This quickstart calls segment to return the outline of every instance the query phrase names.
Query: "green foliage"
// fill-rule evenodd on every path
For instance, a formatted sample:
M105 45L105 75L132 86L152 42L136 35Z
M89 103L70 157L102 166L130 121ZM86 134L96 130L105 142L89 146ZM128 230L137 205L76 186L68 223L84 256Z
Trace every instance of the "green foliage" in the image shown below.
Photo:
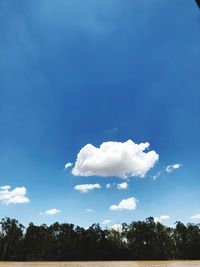
M189 224L185 226L182 222L177 222L175 228L166 227L159 222L155 222L153 217L149 217L144 221L135 221L128 225L123 223L122 230L118 231L111 229L102 229L99 224L94 224L87 229L67 223L60 224L57 222L49 226L44 224L39 226L30 223L25 232L23 226L16 219L5 218L0 221L0 259L3 260L117 260L121 259L138 260L191 259L200 259L200 225Z

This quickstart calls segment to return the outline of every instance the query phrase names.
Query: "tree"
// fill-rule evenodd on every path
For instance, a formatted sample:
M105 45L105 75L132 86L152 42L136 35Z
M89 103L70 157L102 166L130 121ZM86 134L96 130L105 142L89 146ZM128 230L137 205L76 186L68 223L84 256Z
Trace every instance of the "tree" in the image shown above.
M45 224L38 226L30 223L25 232L23 226L16 220L8 218L3 219L0 223L0 259L3 260L118 260L127 259L131 260L136 259L140 260L189 259L200 259L200 225L191 224L185 225L178 221L175 228L168 227L159 222L155 222L153 217L149 217L144 221L136 221L129 224L124 224L118 229L102 229L99 224L93 224L87 229L72 224L64 223L60 224L57 222L49 226Z
M199 259L200 251L200 230L199 225L189 224L187 226L187 241L188 251L187 249L188 255L187 259L192 259L196 260Z
M176 226L173 233L174 240L176 248L176 258L181 259L187 259L188 255L188 238L187 233L188 229L187 228L184 224L180 222L176 222Z
M27 260L40 260L51 259L51 250L52 238L51 233L48 228L46 224L44 224L40 226L36 226L32 223L30 223L27 229L24 238L24 240L25 256Z
M17 221L18 220L7 218L1 220L0 225L0 230L1 228L0 235L0 254L1 260L6 260L17 259L19 258L21 241L23 236L23 232L24 226Z

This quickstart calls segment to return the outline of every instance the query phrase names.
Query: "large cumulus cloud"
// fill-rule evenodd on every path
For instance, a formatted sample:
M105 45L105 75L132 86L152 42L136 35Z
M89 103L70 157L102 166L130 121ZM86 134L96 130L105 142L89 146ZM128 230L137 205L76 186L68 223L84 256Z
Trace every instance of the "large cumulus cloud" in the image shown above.
M102 143L99 148L92 145L93 144L88 144L83 147L78 154L76 160L75 165L72 171L73 175L78 176L100 176L104 177L113 176L124 178L130 177L131 176L144 177L147 172L153 167L159 158L159 155L154 151L146 151L150 145L148 142L144 143L136 144L131 139L126 142L113 142L111 141Z

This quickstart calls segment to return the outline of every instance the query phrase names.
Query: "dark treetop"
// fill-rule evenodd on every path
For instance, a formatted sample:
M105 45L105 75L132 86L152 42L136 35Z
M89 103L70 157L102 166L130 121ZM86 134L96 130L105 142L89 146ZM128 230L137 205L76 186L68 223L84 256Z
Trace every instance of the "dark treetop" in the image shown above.
M197 4L199 7L200 9L200 0L195 0Z
M176 222L175 228L166 227L159 222L154 221L153 217L149 217L144 221L136 221L129 224L123 224L120 232L110 229L102 229L98 224L94 224L87 229L67 223L60 224L57 222L49 226L45 224L37 226L32 223L26 228L15 219L5 218L0 221L0 259L3 260L91 260L128 260L182 259L200 259L200 225L189 224L185 225L180 222Z

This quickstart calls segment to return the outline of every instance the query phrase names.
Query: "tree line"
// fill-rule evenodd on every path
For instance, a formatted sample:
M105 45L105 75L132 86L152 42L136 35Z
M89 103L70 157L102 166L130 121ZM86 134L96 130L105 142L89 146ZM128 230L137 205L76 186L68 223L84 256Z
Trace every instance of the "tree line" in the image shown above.
M122 224L122 228L119 232L113 229L102 229L99 224L94 224L87 229L72 224L64 223L61 224L57 222L49 226L45 224L37 226L32 223L26 228L15 219L3 218L0 223L0 260L63 260L151 260L184 259L200 259L200 224L184 224L177 221L175 227L168 227L159 222L155 222L153 217L149 217L144 221L135 221L129 224Z

